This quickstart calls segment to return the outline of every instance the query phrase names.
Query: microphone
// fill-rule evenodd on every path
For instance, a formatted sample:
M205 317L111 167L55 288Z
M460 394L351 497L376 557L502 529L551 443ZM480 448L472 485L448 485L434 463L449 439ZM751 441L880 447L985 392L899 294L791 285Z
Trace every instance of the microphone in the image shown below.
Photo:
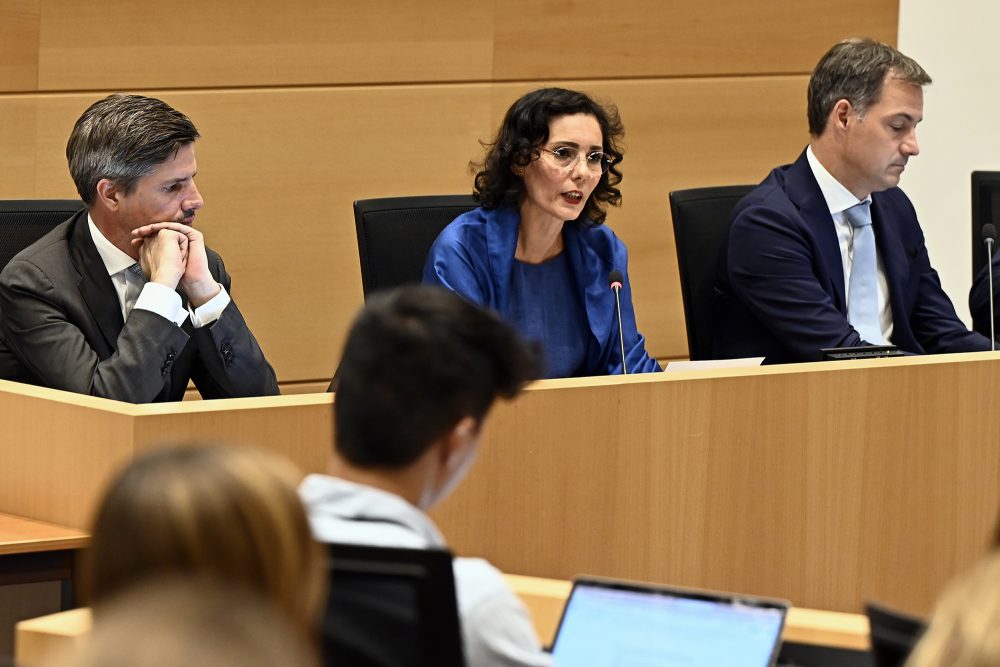
M620 302L620 290L622 289L624 278L622 272L617 269L613 269L609 275L609 285L615 295L618 320L618 324L622 365L623 369L622 373L626 375L628 374L625 357Z
M989 298L990 330L991 350L996 350L995 333L995 322L994 301L992 260L993 256L993 249L996 239L996 229L994 225L988 223L981 228L981 240L986 245L987 253L988 278Z

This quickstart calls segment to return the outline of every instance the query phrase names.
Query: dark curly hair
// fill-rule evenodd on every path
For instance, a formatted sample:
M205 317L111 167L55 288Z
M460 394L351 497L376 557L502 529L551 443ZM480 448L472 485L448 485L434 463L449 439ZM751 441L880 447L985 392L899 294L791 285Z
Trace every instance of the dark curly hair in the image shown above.
M613 158L612 166L602 176L575 223L600 225L606 220L605 204L620 206L621 193L617 186L623 177L618 168L623 156L619 143L625 133L617 108L613 104L601 105L584 93L560 88L542 88L525 94L513 104L507 112L493 142L483 144L487 151L484 162L471 164L476 173L474 183L474 197L485 209L494 209L504 204L516 205L524 191L524 181L512 172L512 166L524 167L539 156L536 149L548 140L549 124L552 119L565 115L586 114L595 117L600 126L603 139L603 151Z

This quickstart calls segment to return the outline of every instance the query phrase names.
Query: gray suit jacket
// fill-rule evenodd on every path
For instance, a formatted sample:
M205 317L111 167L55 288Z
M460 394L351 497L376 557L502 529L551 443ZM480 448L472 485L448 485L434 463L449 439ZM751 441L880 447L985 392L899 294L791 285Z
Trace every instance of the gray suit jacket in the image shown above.
M150 311L135 309L123 323L118 296L90 235L86 210L81 211L17 255L0 273L0 378L135 403L180 400L191 378L204 398L221 398L278 394L275 375L234 302L230 303L217 321L206 327L194 328L188 319L181 327ZM208 249L209 267L214 277L229 291L232 283L218 254Z

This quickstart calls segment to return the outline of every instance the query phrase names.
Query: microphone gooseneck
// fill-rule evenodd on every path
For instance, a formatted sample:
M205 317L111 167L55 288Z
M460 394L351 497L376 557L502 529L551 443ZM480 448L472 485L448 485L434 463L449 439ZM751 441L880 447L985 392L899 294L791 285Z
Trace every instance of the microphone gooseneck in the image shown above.
M620 270L614 269L609 274L609 285L615 295L619 335L622 366L622 374L628 375L626 363L621 315L620 298L620 291L623 286L624 277Z
M996 350L995 329L994 295L993 286L993 271L992 267L993 249L996 239L996 227L992 224L988 223L981 228L981 238L987 249L987 262L989 301L990 333L991 350Z

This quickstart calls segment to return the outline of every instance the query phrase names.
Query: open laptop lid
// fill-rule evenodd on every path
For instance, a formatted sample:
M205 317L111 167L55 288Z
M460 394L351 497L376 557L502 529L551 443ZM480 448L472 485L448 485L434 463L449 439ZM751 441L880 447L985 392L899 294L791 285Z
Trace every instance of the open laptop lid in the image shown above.
M782 631L789 602L705 591L664 587L631 582L591 578L575 579L551 649L557 667L609 667L623 665L643 667L701 666L766 667L775 664L779 652Z

